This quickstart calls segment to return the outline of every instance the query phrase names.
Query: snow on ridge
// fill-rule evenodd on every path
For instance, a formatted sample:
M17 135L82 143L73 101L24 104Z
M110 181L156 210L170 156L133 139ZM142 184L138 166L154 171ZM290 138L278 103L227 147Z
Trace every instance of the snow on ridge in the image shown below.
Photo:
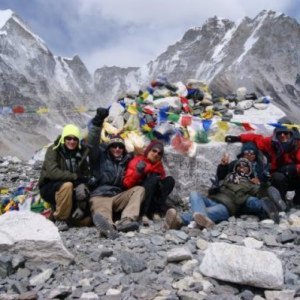
M246 41L244 44L244 51L239 57L236 61L236 64L242 63L241 62L244 57L256 42L259 38L256 34L259 30L263 24L265 19L267 18L268 14L264 14L256 18L259 20L259 24L257 25L255 29L250 36Z
M45 52L49 52L48 48L47 47L45 42L37 35L32 32L25 23L22 22L19 18L14 15L12 17L15 22L17 23L26 31L37 41L39 45Z
M4 26L9 19L13 16L13 11L9 9L5 10L0 10L0 28L4 27Z

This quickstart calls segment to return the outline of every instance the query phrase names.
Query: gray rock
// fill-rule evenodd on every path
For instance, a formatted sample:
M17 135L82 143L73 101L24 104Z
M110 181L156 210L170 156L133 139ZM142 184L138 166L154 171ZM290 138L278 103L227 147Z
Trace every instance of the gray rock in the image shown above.
M224 243L212 243L206 251L205 256L200 266L200 270L204 275L231 282L266 288L281 288L283 284L283 271L281 262L272 252L261 251L240 246L237 246Z
M184 260L188 260L192 258L192 255L189 249L185 248L174 248L167 252L167 261L170 262L179 262Z
M56 226L51 222L41 215L27 211L12 211L12 212L0 216L0 225L1 229L0 236L0 252L9 251L12 253L16 252L24 256L26 260L39 261L58 262L64 264L68 264L73 260L73 256L64 246L62 242Z
M278 300L276 299L285 300L294 300L295 290L291 290L273 291L268 291L268 290L264 292L266 300Z
M125 251L124 251L120 253L119 258L123 271L127 274L134 272L140 272L145 269L146 269L147 265L146 265L145 261L138 256L136 254Z

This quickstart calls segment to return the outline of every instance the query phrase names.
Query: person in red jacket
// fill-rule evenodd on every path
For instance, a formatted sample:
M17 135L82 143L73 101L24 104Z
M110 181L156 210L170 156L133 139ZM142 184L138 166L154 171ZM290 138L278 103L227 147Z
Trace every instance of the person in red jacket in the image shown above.
M281 195L282 199L286 199L286 195L287 191L295 191L295 195L293 199L293 204L298 206L300 203L300 138L298 130L295 128L291 129L282 125L281 127L275 128L272 136L266 137L257 134L249 133L242 134L239 136L225 136L225 142L252 142L269 158L271 177L271 184L279 190ZM282 124L289 122L287 121L281 121Z
M172 191L176 182L173 177L167 176L162 162L162 158L164 153L164 146L160 141L154 140L146 148L143 155L138 155L130 161L124 177L123 184L125 188L130 188L137 185L142 185L145 189L145 198L140 213L144 225L148 225L147 224L154 213L164 213L167 209L166 204L166 200L168 196Z

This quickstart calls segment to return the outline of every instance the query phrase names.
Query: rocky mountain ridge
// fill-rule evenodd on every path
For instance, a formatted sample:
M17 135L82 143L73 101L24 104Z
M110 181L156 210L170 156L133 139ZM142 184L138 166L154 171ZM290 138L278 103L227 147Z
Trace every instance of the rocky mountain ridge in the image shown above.
M299 102L300 88L299 77L300 37L299 22L287 16L270 11L262 11L255 19L245 18L236 23L215 17L207 20L202 26L189 29L182 38L154 60L140 68L104 67L96 70L93 77L89 72L79 57L75 56L71 59L55 56L43 41L11 10L0 12L2 22L0 29L0 108L22 105L26 108L24 114L8 114L0 113L0 129L2 133L0 155L14 154L22 158L29 158L35 151L55 138L64 124L71 122L85 128L89 114L77 112L78 107L96 108L101 105L106 106L129 90L137 90L145 88L151 80L161 74L165 74L170 82L183 81L193 77L208 82L214 92L220 95L230 94L241 86L247 87L249 91L258 93L258 95L271 95L277 105L295 120L299 120ZM46 107L49 113L37 114L37 109Z

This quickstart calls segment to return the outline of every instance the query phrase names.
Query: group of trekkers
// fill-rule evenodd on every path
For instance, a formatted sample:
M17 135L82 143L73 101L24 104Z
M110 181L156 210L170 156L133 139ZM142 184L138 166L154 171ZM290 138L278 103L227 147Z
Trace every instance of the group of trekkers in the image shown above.
M122 232L138 230L140 224L149 225L151 219L155 220L165 217L164 224L165 229L177 229L193 221L200 228L212 228L214 224L242 214L256 214L260 219L271 218L274 222L279 223L279 212L288 210L291 206L287 200L287 191L294 191L292 206L300 205L300 138L298 130L294 127L281 126L275 129L272 135L268 137L252 133L246 133L239 136L226 136L225 143L242 142L241 152L234 161L229 161L228 154L222 157L214 179L207 195L192 190L189 197L190 207L189 211L179 212L178 208L171 207L167 200L175 185L174 177L167 176L163 165L164 143L155 139L144 149L136 149L135 153L127 153L124 141L120 136L112 136L108 144L100 143L100 136L103 123L109 112L106 108L98 108L96 115L90 123L87 139L83 141L79 127L71 124L65 126L57 139L47 150L39 181L40 192L43 199L51 204L55 223L60 231L68 230L71 225L85 226L94 224L103 237L114 239ZM286 118L281 124L287 124Z

